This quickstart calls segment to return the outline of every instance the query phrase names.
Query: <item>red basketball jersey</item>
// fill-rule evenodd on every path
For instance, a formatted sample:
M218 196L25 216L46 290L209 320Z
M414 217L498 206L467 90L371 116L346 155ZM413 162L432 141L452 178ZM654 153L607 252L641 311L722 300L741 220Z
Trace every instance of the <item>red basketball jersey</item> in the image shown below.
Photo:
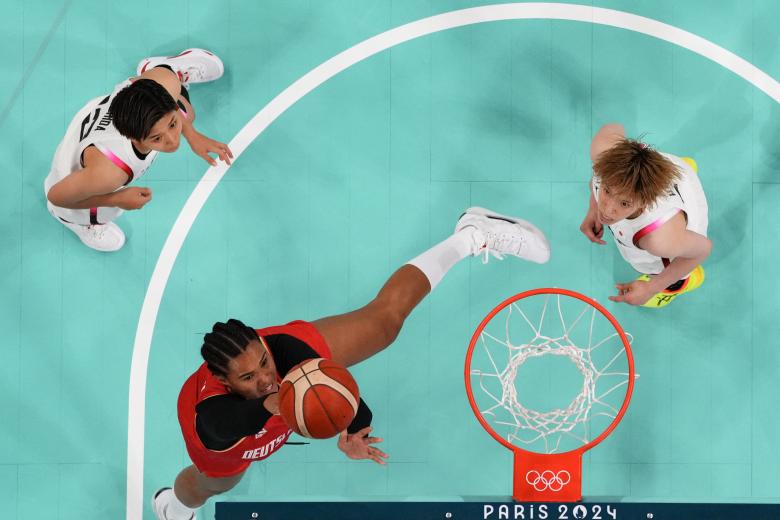
M206 448L201 441L196 431L196 406L206 398L229 393L228 389L212 374L204 362L196 372L189 377L183 386L178 399L178 416L188 453L193 462L200 472L209 477L227 477L236 475L244 471L251 462L267 458L284 444L293 432L279 415L273 415L259 432L241 439L228 449L217 451ZM296 321L285 325L256 330L260 337L278 334L286 334L297 338L306 343L322 357L331 358L330 350L322 337L310 322ZM281 378L277 373L277 380L281 383Z

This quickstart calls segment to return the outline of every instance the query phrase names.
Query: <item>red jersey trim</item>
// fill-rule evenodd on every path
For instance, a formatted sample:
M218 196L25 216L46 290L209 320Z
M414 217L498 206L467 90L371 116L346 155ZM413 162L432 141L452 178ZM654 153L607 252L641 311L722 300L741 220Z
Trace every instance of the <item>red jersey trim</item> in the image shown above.
M680 212L683 210L678 209L667 216L660 218L644 227L635 233L632 240L634 245L639 249L639 242L641 238L652 232L656 230Z
M95 144L94 146L102 153L112 162L121 169L127 174L128 178L124 185L128 184L134 179L134 174L132 168L123 161L110 150L101 146L102 145Z

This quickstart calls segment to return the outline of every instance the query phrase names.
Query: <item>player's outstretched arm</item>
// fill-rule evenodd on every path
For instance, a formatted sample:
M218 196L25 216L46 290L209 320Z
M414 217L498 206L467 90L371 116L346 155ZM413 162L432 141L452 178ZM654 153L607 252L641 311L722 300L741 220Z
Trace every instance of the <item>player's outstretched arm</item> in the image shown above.
M654 295L660 292L692 271L708 257L712 249L712 243L710 239L702 235L686 229L685 219L682 213L678 213L675 217L655 231L642 238L639 242L639 246L655 256L673 259L665 269L659 274L651 277L651 281L636 281L625 284L617 284L618 296L609 297L613 301L623 302L635 305L641 305L645 303Z
M673 259L663 272L653 277L652 282L657 293L677 281L689 273L699 265L703 263L710 254L712 249L712 243L710 239L693 231L686 229L684 216L680 213L654 233L651 233L639 241L639 246L656 256Z
M84 153L84 159L85 167L72 173L53 186L48 192L47 197L50 202L58 207L74 209L86 209L96 207L117 207L127 210L139 209L151 200L152 194L150 188L140 187L121 188L127 180L127 174L115 165L99 151L90 146Z
M211 165L216 166L216 162L210 154L215 154L221 160L230 165L233 158L233 154L228 145L212 139L198 132L193 126L194 114L194 110L189 102L185 98L181 97L179 99L192 117L183 118L182 127L182 134L188 142L193 152Z
M620 140L625 138L625 132L623 126L617 123L610 123L601 127L594 137L591 144L590 151L591 159L594 163L604 151L608 150L617 144ZM588 210L580 227L581 232L592 242L602 245L606 243L602 238L603 237L604 229L598 218L598 206L592 190L592 184L589 188L590 197Z
M604 233L604 228L598 217L598 206L595 198L593 194L592 188L589 183L589 193L590 193L588 210L584 219L580 227L581 232L592 242L602 245L607 244L602 238Z
M379 464L384 464L389 455L378 448L371 445L382 442L382 438L368 436L372 429L370 426L360 430L353 434L349 434L346 430L342 432L339 437L338 444L339 449L345 453L350 459L369 459Z
M193 152L211 165L216 166L216 162L210 154L215 154L221 160L230 165L233 157L232 152L227 145L212 139L200 133L194 128L195 110L188 100L181 93L181 83L176 74L166 68L156 67L143 73L141 77L147 79L151 79L163 85L176 101L185 107L188 117L182 117L182 134L188 142Z
M625 129L620 123L610 123L602 126L593 138L590 149L591 160L595 162L601 153L611 148L621 140L625 138Z

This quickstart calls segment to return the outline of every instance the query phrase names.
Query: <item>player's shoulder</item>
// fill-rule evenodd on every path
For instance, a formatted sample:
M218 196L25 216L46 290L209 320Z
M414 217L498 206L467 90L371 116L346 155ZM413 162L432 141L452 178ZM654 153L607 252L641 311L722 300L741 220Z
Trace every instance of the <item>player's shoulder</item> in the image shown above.
M276 333L263 337L273 357L278 373L284 375L296 365L310 359L322 357L313 347L301 339L291 335L283 333Z
M305 341L292 335L281 332L262 336L263 339L272 351L276 350L293 349L298 350L302 349L316 353ZM315 355L312 357L320 357Z
M682 211L678 211L654 230L642 237L639 241L639 247L657 256L666 257L674 255L670 252L683 245L685 239L687 226L685 215Z
M84 149L83 156L83 161L84 169L89 171L91 175L103 177L107 177L116 178L124 181L127 176L126 172L116 164L102 151L95 145L91 145Z

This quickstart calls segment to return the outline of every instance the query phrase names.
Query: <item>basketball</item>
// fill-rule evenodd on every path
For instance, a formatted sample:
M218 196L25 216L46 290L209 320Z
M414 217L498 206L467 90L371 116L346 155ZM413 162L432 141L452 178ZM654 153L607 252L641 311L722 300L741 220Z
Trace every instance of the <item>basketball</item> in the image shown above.
M357 384L347 369L335 362L324 358L316 358L302 362L291 369L281 382L279 393L279 408L281 416L292 430L305 437L321 439L332 437L345 430L352 421L357 411L359 402L359 392Z

